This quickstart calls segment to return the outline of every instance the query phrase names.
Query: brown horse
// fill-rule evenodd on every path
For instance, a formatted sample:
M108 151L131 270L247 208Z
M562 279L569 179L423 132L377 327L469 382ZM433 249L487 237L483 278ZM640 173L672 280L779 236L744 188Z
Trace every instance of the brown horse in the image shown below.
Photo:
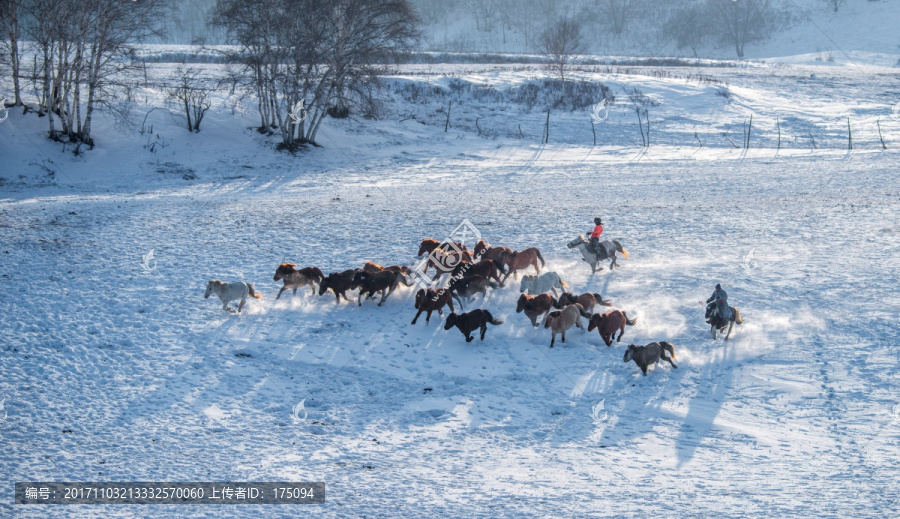
M430 254L432 251L440 246L442 242L433 239L427 238L421 242L417 257L421 257L425 254ZM457 242L453 243L458 247L460 251L467 251L467 247L463 243Z
M460 262L453 270L451 274L455 277L460 277L474 275L479 275L488 279L493 279L502 286L500 274L505 273L503 266L499 261L493 260L483 260L474 263L466 261Z
M590 317L588 329L589 332L597 328L600 335L607 346L611 346L612 342L612 338L617 330L621 331L616 341L620 342L625 330L626 325L632 326L636 323L637 318L629 320L625 312L618 310L614 310L605 314L595 314Z
M361 270L357 269L349 269L339 273L331 273L322 280L319 285L319 296L324 295L327 290L331 289L335 295L336 299L336 304L340 302L340 296L349 302L350 301L345 292L354 288L353 280L356 275Z
M554 305L554 308L561 309L571 304L578 303L588 312L592 312L596 305L606 306L608 307L613 305L609 301L603 300L601 295L597 293L584 293L578 296L570 292L563 292Z
M476 243L473 253L474 257L479 258L482 260L500 260L503 253L506 252L510 253L514 251L506 247L494 247L488 246L482 239Z
M658 364L660 359L667 361L673 368L677 369L677 365L673 361L675 358L674 347L671 343L665 342L653 342L645 346L629 345L622 360L626 363L632 360L637 364L642 371L645 377L647 374L647 368L652 364ZM671 357L666 354L667 350Z
M514 278L517 279L517 271L525 269L529 266L534 266L538 275L540 272L540 268L537 261L540 260L541 266L545 266L545 261L541 254L537 248L532 247L530 248L516 252L504 252L500 254L500 260L507 269L507 273L504 282L510 275L514 275Z
M315 267L307 267L299 270L295 269L297 264L283 263L276 270L273 280L276 282L283 279L283 285L276 297L276 301L286 289L292 289L295 296L299 287L306 286L310 286L313 295L315 295L316 283L320 283L325 276L320 269Z
M410 274L410 267L406 266L401 266L397 265L391 266L386 267L375 263L368 260L364 265L362 269L365 272L372 274L379 272L386 271L401 272L405 274Z
M525 315L530 319L534 327L538 326L537 321L537 317L543 315L545 322L548 314L555 304L553 297L548 294L541 294L532 297L525 294L521 294L517 302L516 312L519 313L524 311Z
M457 279L451 279L449 286L449 290L459 303L461 308L465 309L461 297L469 299L481 292L482 298L486 298L486 288L498 288L499 285L486 279L482 276L477 275L473 275Z
M433 267L436 272L435 276L436 278L445 273L451 272L458 265L463 262L473 262L472 254L468 250L463 250L459 252L447 252L441 249L436 248L431 251L428 256L428 260L422 272L427 272L429 267Z
M430 289L421 289L416 293L415 300L415 307L418 311L411 324L414 325L419 317L423 312L427 312L426 317L426 324L428 324L433 311L438 311L439 315L443 316L442 308L446 305L450 308L451 312L455 311L452 301L452 297L450 291L445 289L438 290Z
M477 309L470 312L464 313L459 315L454 312L448 315L444 327L445 331L455 326L461 331L466 338L466 342L470 342L475 338L471 336L472 332L480 328L481 331L480 336L483 342L487 329L487 324L496 325L504 324L502 319L494 319L492 315L488 310L481 309Z
M353 279L352 288L359 288L358 305L361 306L361 302L364 295L369 299L377 292L381 292L381 299L378 304L380 307L392 293L402 284L408 287L413 285L406 278L402 272L397 272L386 270L372 274L362 271L357 272Z

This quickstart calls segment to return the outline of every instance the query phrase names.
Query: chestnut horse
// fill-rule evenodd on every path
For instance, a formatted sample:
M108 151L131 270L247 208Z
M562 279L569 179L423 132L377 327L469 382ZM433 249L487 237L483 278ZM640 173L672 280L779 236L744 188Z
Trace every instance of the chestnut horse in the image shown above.
M423 312L427 312L426 317L426 324L428 324L433 311L438 311L439 315L443 316L442 308L446 305L450 308L451 312L455 311L452 301L452 296L450 291L446 289L436 290L430 289L421 289L416 293L415 300L415 307L418 311L411 323L413 326L419 317Z
M584 293L579 296L567 291L561 295L554 305L554 308L561 309L571 304L576 303L580 304L587 312L592 312L596 305L611 307L612 305L609 301L603 300L601 295L597 293Z
M401 266L397 265L391 266L386 267L375 263L368 260L364 265L362 269L365 272L372 274L379 272L386 271L401 272L408 275L410 272L410 267L406 266Z
M436 248L429 253L427 262L422 272L426 273L429 267L433 267L436 271L435 278L445 273L451 272L455 268L462 262L472 262L473 260L471 253L465 249L460 252L447 252L441 249Z
M506 247L494 247L488 246L482 239L476 243L473 253L475 257L481 260L500 260L503 253L506 252L510 253L514 251Z
M621 331L616 341L620 342L625 330L626 325L632 326L636 323L637 318L629 320L625 312L618 310L614 310L605 314L595 314L590 317L588 329L589 332L597 328L600 335L607 346L611 346L612 342L612 338L617 330Z
M299 270L295 269L297 264L283 263L276 270L273 280L276 282L283 279L283 285L276 297L276 301L286 289L292 289L295 296L299 287L306 286L310 286L313 295L315 295L316 283L320 283L325 276L320 269L315 267L307 267Z
M440 246L442 242L428 238L426 238L421 242L417 257L421 257L426 254L430 254L432 251ZM465 244L458 242L454 242L457 247L462 251L466 251L468 250Z
M545 261L538 249L533 247L520 251L507 252L505 251L500 254L500 260L507 269L507 273L504 282L510 275L514 275L514 278L517 279L517 271L525 269L529 266L534 266L538 275L540 272L540 268L537 263L540 259L541 267L545 266Z

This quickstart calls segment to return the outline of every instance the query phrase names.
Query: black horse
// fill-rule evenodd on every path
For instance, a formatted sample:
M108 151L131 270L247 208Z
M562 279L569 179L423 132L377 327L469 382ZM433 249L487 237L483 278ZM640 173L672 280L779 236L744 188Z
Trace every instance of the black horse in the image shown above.
M711 326L710 332L713 339L716 340L718 333L723 333L728 326L728 331L724 340L728 340L732 331L734 324L743 324L743 320L738 308L729 306L731 310L731 315L729 319L722 318L716 310L716 303L712 302L707 305L705 317L707 321Z

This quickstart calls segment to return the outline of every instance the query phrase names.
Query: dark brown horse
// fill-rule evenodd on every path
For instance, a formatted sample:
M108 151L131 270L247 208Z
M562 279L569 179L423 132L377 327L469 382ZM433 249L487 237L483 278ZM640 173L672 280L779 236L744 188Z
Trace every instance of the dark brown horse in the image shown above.
M519 313L524 311L525 315L530 319L534 327L538 326L537 321L537 317L543 315L545 322L548 313L554 307L555 301L553 297L548 294L541 294L532 297L525 294L521 294L517 302L516 312Z
M443 243L429 238L426 238L421 242L417 257L421 257L425 254L429 254L435 249L439 247ZM467 247L462 243L458 242L454 242L460 251L467 251Z
M674 348L672 344L667 342L654 342L643 346L629 345L624 355L623 359L625 363L633 360L642 371L645 377L647 374L647 368L652 364L657 364L660 359L667 361L673 368L677 369L677 365L673 361L675 358ZM671 357L666 354L667 350Z
M465 309L461 298L465 298L469 299L475 296L476 294L481 293L484 299L486 296L486 288L498 288L499 285L486 279L482 276L477 275L473 275L457 279L452 279L449 286L449 290L459 303L462 309Z
M474 275L479 275L488 279L494 280L502 286L500 274L505 273L502 263L496 260L483 260L476 262L462 261L455 267L451 273L455 277L462 277Z
M276 301L286 289L293 289L293 294L296 295L297 289L303 286L310 286L313 295L315 295L316 283L320 283L324 277L323 273L319 268L313 267L308 267L298 270L295 268L297 264L283 263L276 270L273 280L276 281L283 280L283 285L276 297Z
M336 299L336 303L340 303L340 296L349 302L350 301L345 292L354 288L353 280L355 276L361 270L355 269L349 269L340 273L331 273L322 280L319 285L319 296L324 295L329 288L334 292Z
M554 308L561 309L571 304L578 303L588 312L592 312L596 305L611 307L612 305L609 301L603 300L601 295L597 293L584 293L578 296L570 292L563 292L554 305Z
M707 306L706 316L707 323L711 325L710 333L714 341L717 337L717 333L723 333L727 325L728 330L724 340L729 340L734 324L743 324L743 320L740 312L737 307L730 307L732 311L730 319L724 319L719 316L715 309L715 304L711 304Z
M500 260L507 269L507 273L504 282L510 275L514 275L514 278L517 279L517 271L525 269L530 266L534 266L538 275L540 272L540 268L537 261L540 260L540 267L545 266L545 262L540 252L537 248L532 247L518 252L504 252L500 254Z
M406 278L402 272L398 272L387 270L374 273L374 274L362 271L357 272L353 279L353 288L359 288L358 304L360 307L363 296L366 295L368 299L377 292L381 292L381 299L377 306L381 306L391 294L402 284L408 287L413 285Z
M472 311L458 315L454 312L448 315L444 327L445 331L455 326L461 331L466 338L466 342L470 342L475 338L471 336L472 332L480 328L481 330L480 337L483 342L487 328L487 324L496 325L504 324L502 319L494 319L489 310L477 309Z
M438 311L439 315L443 316L442 308L446 305L450 308L451 312L455 311L452 301L452 297L450 291L445 289L438 290L430 289L421 289L416 293L415 300L415 307L418 311L410 324L414 325L419 317L423 312L427 312L426 317L426 323L427 325L434 310Z
M616 341L620 342L625 330L626 325L632 326L636 323L637 318L629 320L625 312L618 310L614 310L605 314L595 314L590 317L588 329L589 332L597 328L600 335L607 346L611 346L612 342L612 338L617 330L621 331Z

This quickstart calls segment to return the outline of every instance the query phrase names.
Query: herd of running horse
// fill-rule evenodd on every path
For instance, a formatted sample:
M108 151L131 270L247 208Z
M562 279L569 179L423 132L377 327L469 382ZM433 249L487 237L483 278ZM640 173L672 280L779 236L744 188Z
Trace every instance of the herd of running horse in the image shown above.
M517 280L519 272L534 266L536 275L522 275L516 312L525 314L536 329L540 317L544 328L551 330L551 349L554 345L557 334L565 343L566 331L574 326L584 330L581 318L587 319L587 333L596 329L606 345L611 347L613 340L620 342L626 327L634 325L637 319L629 319L624 311L615 309L604 313L593 313L595 308L613 306L598 293L575 294L564 290L567 286L556 272L540 272L545 263L540 251L533 247L518 251L505 247L493 247L480 240L472 252L462 243L426 239L421 242L417 256L422 259L417 266L384 266L368 261L363 267L325 274L317 267L296 268L297 264L283 263L275 270L274 281L284 282L275 300L286 290L296 292L307 285L321 296L331 289L339 305L341 298L350 302L345 292L357 290L357 305L380 294L379 307L399 286L413 287L412 277L433 288L420 288L415 295L416 314L411 324L415 324L422 313L426 314L426 325L435 310L443 317L445 305L450 311L445 320L444 329L458 328L469 343L474 339L472 333L480 330L480 339L484 340L488 325L503 324L485 308L457 314L453 304L454 299L464 311L463 301L471 302L474 296L481 294L483 302L488 289L503 288L511 275ZM624 356L624 362L634 361L646 376L648 366L664 360L676 369L674 347L671 343L660 341L641 346L629 344ZM628 253L617 240L603 242L595 250L584 237L568 243L569 249L578 248L594 272L600 261L611 259L610 269L617 265L617 252L628 258ZM253 284L244 282L228 283L217 280L209 280L205 296L217 295L227 311L229 301L239 300L239 313L249 297L260 298ZM735 323L741 324L740 311L735 311L730 321L720 319L708 309L706 317L713 337L728 328L727 340Z

